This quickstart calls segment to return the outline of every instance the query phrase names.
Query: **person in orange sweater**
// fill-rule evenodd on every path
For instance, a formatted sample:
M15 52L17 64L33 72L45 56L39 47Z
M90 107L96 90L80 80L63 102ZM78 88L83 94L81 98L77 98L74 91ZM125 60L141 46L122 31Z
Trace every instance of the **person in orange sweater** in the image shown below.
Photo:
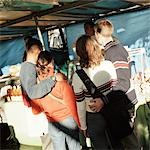
M54 150L66 150L66 142L69 149L70 150L80 150L80 146L78 128L80 125L77 113L76 102L75 95L72 88L64 77L64 79L63 80L57 81L55 86L49 94L44 97L40 99L36 99L32 100L31 101L32 112L35 114L39 114L40 112L44 112L48 120L48 124L49 134L52 140L53 144ZM46 78L47 76L54 75L54 62L51 53L47 51L43 51L39 54L38 58L37 65L38 80L42 80ZM62 79L63 74L60 73L60 79Z

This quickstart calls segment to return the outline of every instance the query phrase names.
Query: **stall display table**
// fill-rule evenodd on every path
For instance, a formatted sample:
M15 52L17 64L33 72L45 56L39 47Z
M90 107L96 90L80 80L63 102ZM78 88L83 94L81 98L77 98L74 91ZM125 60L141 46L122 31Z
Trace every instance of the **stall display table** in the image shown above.
M20 143L23 144L28 145L41 146L41 143L40 136L44 134L42 133L47 133L48 129L48 125L47 120L45 114L42 113L38 115L34 115L32 112L31 108L29 108L23 104L22 97L20 96L14 96L13 98L12 96L12 101L8 102L5 102L4 106L4 110L8 124L13 126L15 131L16 136Z

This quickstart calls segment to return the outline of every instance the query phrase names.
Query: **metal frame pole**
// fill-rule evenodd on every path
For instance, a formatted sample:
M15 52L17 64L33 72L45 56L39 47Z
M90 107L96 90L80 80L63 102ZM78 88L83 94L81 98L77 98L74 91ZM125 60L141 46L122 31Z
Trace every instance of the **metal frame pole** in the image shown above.
M34 17L34 18L36 25L39 38L43 46L43 50L45 51L45 46L42 34L40 28L38 24L38 20L37 17Z

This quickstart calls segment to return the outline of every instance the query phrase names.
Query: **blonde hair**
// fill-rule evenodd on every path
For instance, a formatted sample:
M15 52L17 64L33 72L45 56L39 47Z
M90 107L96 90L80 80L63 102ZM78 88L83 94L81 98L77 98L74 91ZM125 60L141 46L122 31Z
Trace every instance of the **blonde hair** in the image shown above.
M86 68L93 67L101 63L102 60L104 59L103 54L103 50L94 38L90 36L86 35L83 35L79 37L76 43L76 50L77 54L80 58L80 64L81 66Z
M106 19L101 19L103 20L97 20L96 24L95 25L95 31L102 34L104 36L112 36L114 29L114 27L112 23L110 23L112 22Z

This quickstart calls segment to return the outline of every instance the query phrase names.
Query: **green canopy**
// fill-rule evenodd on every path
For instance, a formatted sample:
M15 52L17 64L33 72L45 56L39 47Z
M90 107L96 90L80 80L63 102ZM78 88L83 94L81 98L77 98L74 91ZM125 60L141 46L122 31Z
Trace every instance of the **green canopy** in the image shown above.
M3 40L26 35L31 34L36 32L36 28L37 24L35 23L35 19L38 20L38 26L40 27L41 31L47 30L55 28L62 26L66 26L74 23L83 22L87 20L96 19L98 18L116 14L148 8L150 7L150 3L149 0L113 0L1 0L0 3L0 40Z

